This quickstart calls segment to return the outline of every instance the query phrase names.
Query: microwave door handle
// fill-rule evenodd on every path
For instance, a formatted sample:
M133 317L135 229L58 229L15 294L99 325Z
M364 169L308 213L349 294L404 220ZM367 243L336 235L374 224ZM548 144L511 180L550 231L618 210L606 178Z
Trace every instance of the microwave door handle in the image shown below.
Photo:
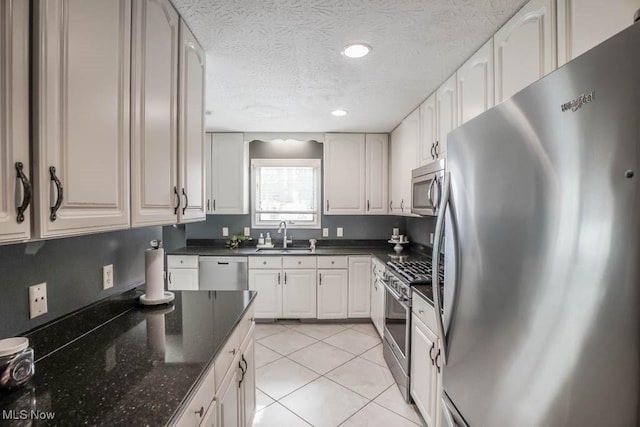
M438 178L436 177L433 179L432 179L428 189L427 196L429 202L431 206L434 211L436 210L436 205L435 207L434 201L432 197L433 189L435 181Z
M443 296L441 291L439 275L440 265L440 251L442 242L444 235L444 224L447 207L450 207L450 173L447 172L444 177L443 191L436 223L435 236L432 255L432 284L436 315L436 320L439 337L442 341L442 354L443 364L446 365L448 354L448 341L445 333L442 309L443 305Z

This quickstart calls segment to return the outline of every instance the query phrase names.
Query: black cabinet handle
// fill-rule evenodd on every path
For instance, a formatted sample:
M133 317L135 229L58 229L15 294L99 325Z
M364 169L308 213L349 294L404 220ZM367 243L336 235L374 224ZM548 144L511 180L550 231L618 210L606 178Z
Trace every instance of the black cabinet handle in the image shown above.
M238 362L239 366L240 369L242 373L241 378L239 381L238 386L240 389L242 382L243 382L246 371L242 364L242 360ZM243 361L244 359L244 354L242 357Z
M211 200L209 199L207 199L207 211L208 211L212 210L210 209L211 205Z
M392 201L390 201L389 204L389 210L391 213L392 209Z
M370 211L370 202L371 201L367 200L367 211Z
M182 195L184 196L185 200L185 204L182 210L182 214L184 215L186 210L188 206L188 197L186 193L184 188L182 188Z
M435 343L432 343L432 345L429 351L429 357L431 361L432 365L436 364L435 363L434 357L433 355L433 351L435 347Z
M216 211L216 199L214 199L213 202L213 211Z
M204 408L202 405L201 408L197 411L193 411L200 417L202 417L204 414Z
M329 211L329 205L330 207L329 202L329 201L327 198L326 203L326 210Z
M402 213L404 210L404 206L403 208L404 204L404 199L401 200L401 205L400 205Z
M434 148L435 148L435 144L433 142L431 146L430 152L432 159L435 159Z
M24 193L22 203L17 208L17 222L20 223L24 222L24 213L29 205L32 197L32 185L28 178L25 175L23 171L23 166L24 166L22 162L16 162L15 166L17 173L17 178L21 181L23 188Z
M176 205L174 208L174 214L177 214L180 206L180 197L178 193L177 188L178 187L174 186L174 194L176 197Z
M282 283L281 282L281 273L278 273L278 284Z
M285 271L284 276L284 283L286 286L287 282L287 274Z
M321 273L318 274L319 280L319 284L321 287L322 283L322 277Z
M56 175L56 169L53 165L49 169L51 179L55 184L57 191L57 196L55 204L51 208L50 220L54 222L57 218L57 212L61 205L63 200L63 187L61 182Z
M439 141L436 141L434 148L435 156L436 160L439 156L439 152L438 151L439 145Z

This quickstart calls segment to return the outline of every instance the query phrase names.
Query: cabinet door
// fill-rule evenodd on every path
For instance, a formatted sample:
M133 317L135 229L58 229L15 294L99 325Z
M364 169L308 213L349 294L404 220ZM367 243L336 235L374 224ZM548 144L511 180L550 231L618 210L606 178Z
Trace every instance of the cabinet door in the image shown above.
M141 0L134 3L132 36L132 89L131 194L132 226L141 226L171 224L177 221L175 206L178 202L173 190L177 187L177 125L179 17L169 0Z
M236 357L225 377L218 393L217 392L219 407L219 418L218 427L235 427L240 426L240 417L241 413L240 400L239 373L239 357Z
M286 269L283 271L282 304L282 316L285 318L316 318L316 269Z
M371 256L349 256L348 284L348 318L365 318L370 317L371 312L370 308L371 294Z
M514 94L542 77L556 68L556 37L555 0L531 0L494 35L495 87L495 100L496 104L508 99Z
M199 290L199 276L198 278L199 270L197 269L168 269L167 282L168 290Z
M324 151L324 172L323 176L325 201L324 214L365 214L365 134L325 134Z
M494 78L493 39L490 39L487 43L480 48L469 60L458 69L457 74L457 95L458 117L459 124L465 123L490 108L494 106Z
M390 145L390 182L389 209L389 213L394 214L400 214L400 201L402 197L402 160L401 156L402 152L401 148L402 144L402 124L401 124L392 131Z
M254 326L249 334L245 344L241 350L241 362L244 366L245 372L241 379L241 395L242 399L241 406L242 424L246 427L251 427L256 409L256 390L255 353Z
M258 292L255 304L255 314L256 318L278 318L282 316L282 275L281 270L269 270L249 269L249 277L248 282L250 290L254 290Z
M366 171L365 182L366 214L379 215L387 214L389 179L389 173L388 134L366 134L366 156L365 167Z
M635 12L640 8L640 0L619 0L613 1L591 0L558 0L558 66L561 66L631 25L632 25Z
M436 96L434 92L420 107L420 134L419 151L420 165L425 165L436 159L435 146L437 138L437 126L436 103Z
M52 237L129 228L130 86L131 0L104 1L40 0L35 3L34 57L37 62L34 73L35 106L34 111L34 171L36 175L37 194L35 198L36 232L37 237ZM59 206L56 212L52 212L51 206Z
M26 179L30 179L29 154L29 0L6 0L0 3L0 210L0 243L26 240L30 238L31 215L26 205L22 216L18 215L17 208L29 199L29 183L25 187L18 177L16 165L20 168Z
M418 146L420 137L419 126L419 108L416 108L402 123L403 128L402 135L401 158L401 188L400 213L404 215L410 214L411 208L412 193L411 174L412 170L418 166Z
M208 135L211 146L210 166L206 170L210 170L211 178L209 182L209 194L207 198L207 212L211 214L248 214L248 147L244 140L244 133L213 133Z
M217 401L213 400L206 412L199 427L216 427L218 424L218 420Z
M317 270L318 279L317 298L318 307L317 312L318 319L346 319L348 314L348 270L343 270L339 269L333 270Z
M204 143L205 136L204 123L205 73L205 53L182 19L180 23L179 82L179 136L178 140L179 150L178 160L179 190L181 202L178 212L178 219L181 223L205 220L205 195L204 170L205 166Z
M410 392L421 414L429 426L434 424L436 416L434 411L437 395L436 391L438 373L432 358L437 352L436 348L437 344L437 336L428 328L414 315L412 315L411 356L411 368L412 378L419 379L410 383Z
M436 143L434 149L437 158L443 157L446 152L446 146L448 133L457 127L457 108L456 85L456 74L453 74L436 92L436 104L437 114L436 114L438 126Z

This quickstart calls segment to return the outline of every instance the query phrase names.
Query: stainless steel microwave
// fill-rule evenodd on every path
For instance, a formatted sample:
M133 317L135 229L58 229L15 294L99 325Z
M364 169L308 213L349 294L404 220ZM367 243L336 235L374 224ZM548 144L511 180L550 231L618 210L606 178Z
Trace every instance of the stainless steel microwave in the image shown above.
M441 159L427 165L417 168L412 171L412 200L411 213L426 216L436 216L438 213L438 207L441 197L445 166L445 159Z

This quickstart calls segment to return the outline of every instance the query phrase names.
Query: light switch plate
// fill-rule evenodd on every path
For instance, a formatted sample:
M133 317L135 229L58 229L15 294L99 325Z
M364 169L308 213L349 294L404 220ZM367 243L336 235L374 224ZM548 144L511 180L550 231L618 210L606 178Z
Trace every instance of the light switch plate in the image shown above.
M244 227L244 236L250 236L250 227Z
M29 296L30 318L32 319L43 314L47 313L48 309L47 304L47 293L46 282L38 284L29 287Z
M111 264L103 266L103 289L105 290L113 287L113 264Z
M337 238L338 237L343 237L343 229L342 227L338 227L336 231Z
M329 229L327 228L323 228L322 231L322 237L328 237L329 235Z
M228 237L229 235L229 231L228 227L223 227L222 229L222 233L223 237Z

